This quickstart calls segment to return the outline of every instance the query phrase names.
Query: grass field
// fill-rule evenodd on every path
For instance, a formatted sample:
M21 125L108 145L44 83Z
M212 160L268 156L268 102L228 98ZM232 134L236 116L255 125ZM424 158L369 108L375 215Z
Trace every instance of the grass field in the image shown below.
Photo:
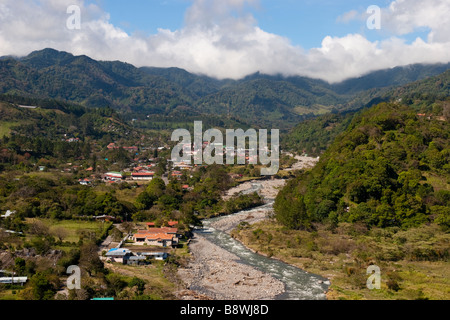
M173 293L176 289L176 285L165 276L164 267L164 262L160 261L156 261L149 265L145 266L134 266L124 265L117 263L106 263L105 267L116 274L123 276L128 280L136 276L146 282L146 287L144 294L148 295L153 300L171 300L175 299L175 295ZM125 296L127 293L121 293ZM121 299L120 295L118 298Z
M0 121L0 137L8 136L10 135L11 127L21 124L20 122L14 122Z
M312 273L321 275L331 280L331 286L327 299L338 300L450 300L450 265L448 255L450 236L434 225L428 225L403 231L394 229L389 230L377 229L368 230L360 226L342 225L333 233L323 226L314 232L289 230L273 221L265 221L252 226L246 226L233 232L233 236L260 253L277 258ZM373 263L381 268L381 290L369 290L365 284L368 278L367 269Z
M61 221L49 219L38 219L41 221L48 227L51 234L56 234L58 230L64 230L64 237L63 241L68 242L73 242L77 243L80 239L82 232L87 232L94 233L98 236L100 236L103 230L110 228L111 222L86 221L76 220L61 220ZM27 219L27 223L32 223L33 219Z

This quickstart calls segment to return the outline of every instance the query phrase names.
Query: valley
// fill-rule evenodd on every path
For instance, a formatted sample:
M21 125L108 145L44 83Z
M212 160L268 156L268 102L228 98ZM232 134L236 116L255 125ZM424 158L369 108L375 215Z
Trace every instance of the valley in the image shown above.
M47 48L23 57L0 57L0 267L1 273L0 300L81 300L111 298L118 300L238 299L323 300L445 300L449 298L449 159L450 75L447 64L415 65L379 71L336 84L310 78L255 74L239 80L219 80L173 68L136 67L122 62L100 61ZM253 157L250 141L241 146L245 162L191 163L194 152L206 150L218 141L202 137L199 151L187 140L178 145L179 151L189 143L187 158L175 162L171 154L179 142L171 139L176 128L195 135L195 121L202 121L203 129L214 128L218 136L231 129L280 130L279 170L270 176L261 175L268 165ZM373 264L381 268L381 289L367 289L367 268ZM82 289L67 290L68 266L80 266ZM226 157L229 150L222 145L215 149L215 157ZM12 275L22 278L23 285L7 282Z

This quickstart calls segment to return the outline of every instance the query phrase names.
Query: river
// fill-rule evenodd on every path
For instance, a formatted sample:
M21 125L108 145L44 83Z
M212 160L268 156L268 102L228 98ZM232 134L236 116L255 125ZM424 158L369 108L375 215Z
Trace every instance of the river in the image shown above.
M196 235L225 250L235 256L234 260L240 264L248 266L261 272L266 275L278 280L283 284L284 290L270 298L280 300L323 300L327 298L325 293L328 289L330 284L328 280L322 277L305 271L276 259L267 257L254 252L246 247L241 243L231 237L229 233L242 221L246 221L252 223L266 219L273 209L273 199L265 197L265 205L249 210L239 212L235 214L211 219L203 220L203 228L195 230ZM248 188L242 190L242 186L240 192L246 193L263 191L263 182L254 181L249 183ZM198 292L207 293L208 290L203 290L207 281L202 281L202 286L197 283L206 276L203 274L192 284L190 288ZM203 250L197 246L195 250ZM215 269L214 273L221 272ZM247 298L252 301L252 296Z

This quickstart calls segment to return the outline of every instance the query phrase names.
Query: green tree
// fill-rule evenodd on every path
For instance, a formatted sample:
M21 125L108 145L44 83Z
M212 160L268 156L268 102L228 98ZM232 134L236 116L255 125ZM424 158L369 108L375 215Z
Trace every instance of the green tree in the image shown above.
M32 298L35 300L52 300L56 292L56 291L52 283L51 283L46 275L42 273L38 273L31 277L30 281L30 285L32 294Z
M296 190L292 193L283 192L283 189L278 195L274 204L275 216L278 222L289 228L294 229L311 229L311 220L307 212L306 207L304 201L304 197Z

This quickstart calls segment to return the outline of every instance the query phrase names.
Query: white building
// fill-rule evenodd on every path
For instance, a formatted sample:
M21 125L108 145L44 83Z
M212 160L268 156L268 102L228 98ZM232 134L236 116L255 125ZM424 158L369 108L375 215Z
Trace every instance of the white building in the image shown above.
M0 216L3 218L7 218L12 215L16 213L16 211L7 210L5 214Z

